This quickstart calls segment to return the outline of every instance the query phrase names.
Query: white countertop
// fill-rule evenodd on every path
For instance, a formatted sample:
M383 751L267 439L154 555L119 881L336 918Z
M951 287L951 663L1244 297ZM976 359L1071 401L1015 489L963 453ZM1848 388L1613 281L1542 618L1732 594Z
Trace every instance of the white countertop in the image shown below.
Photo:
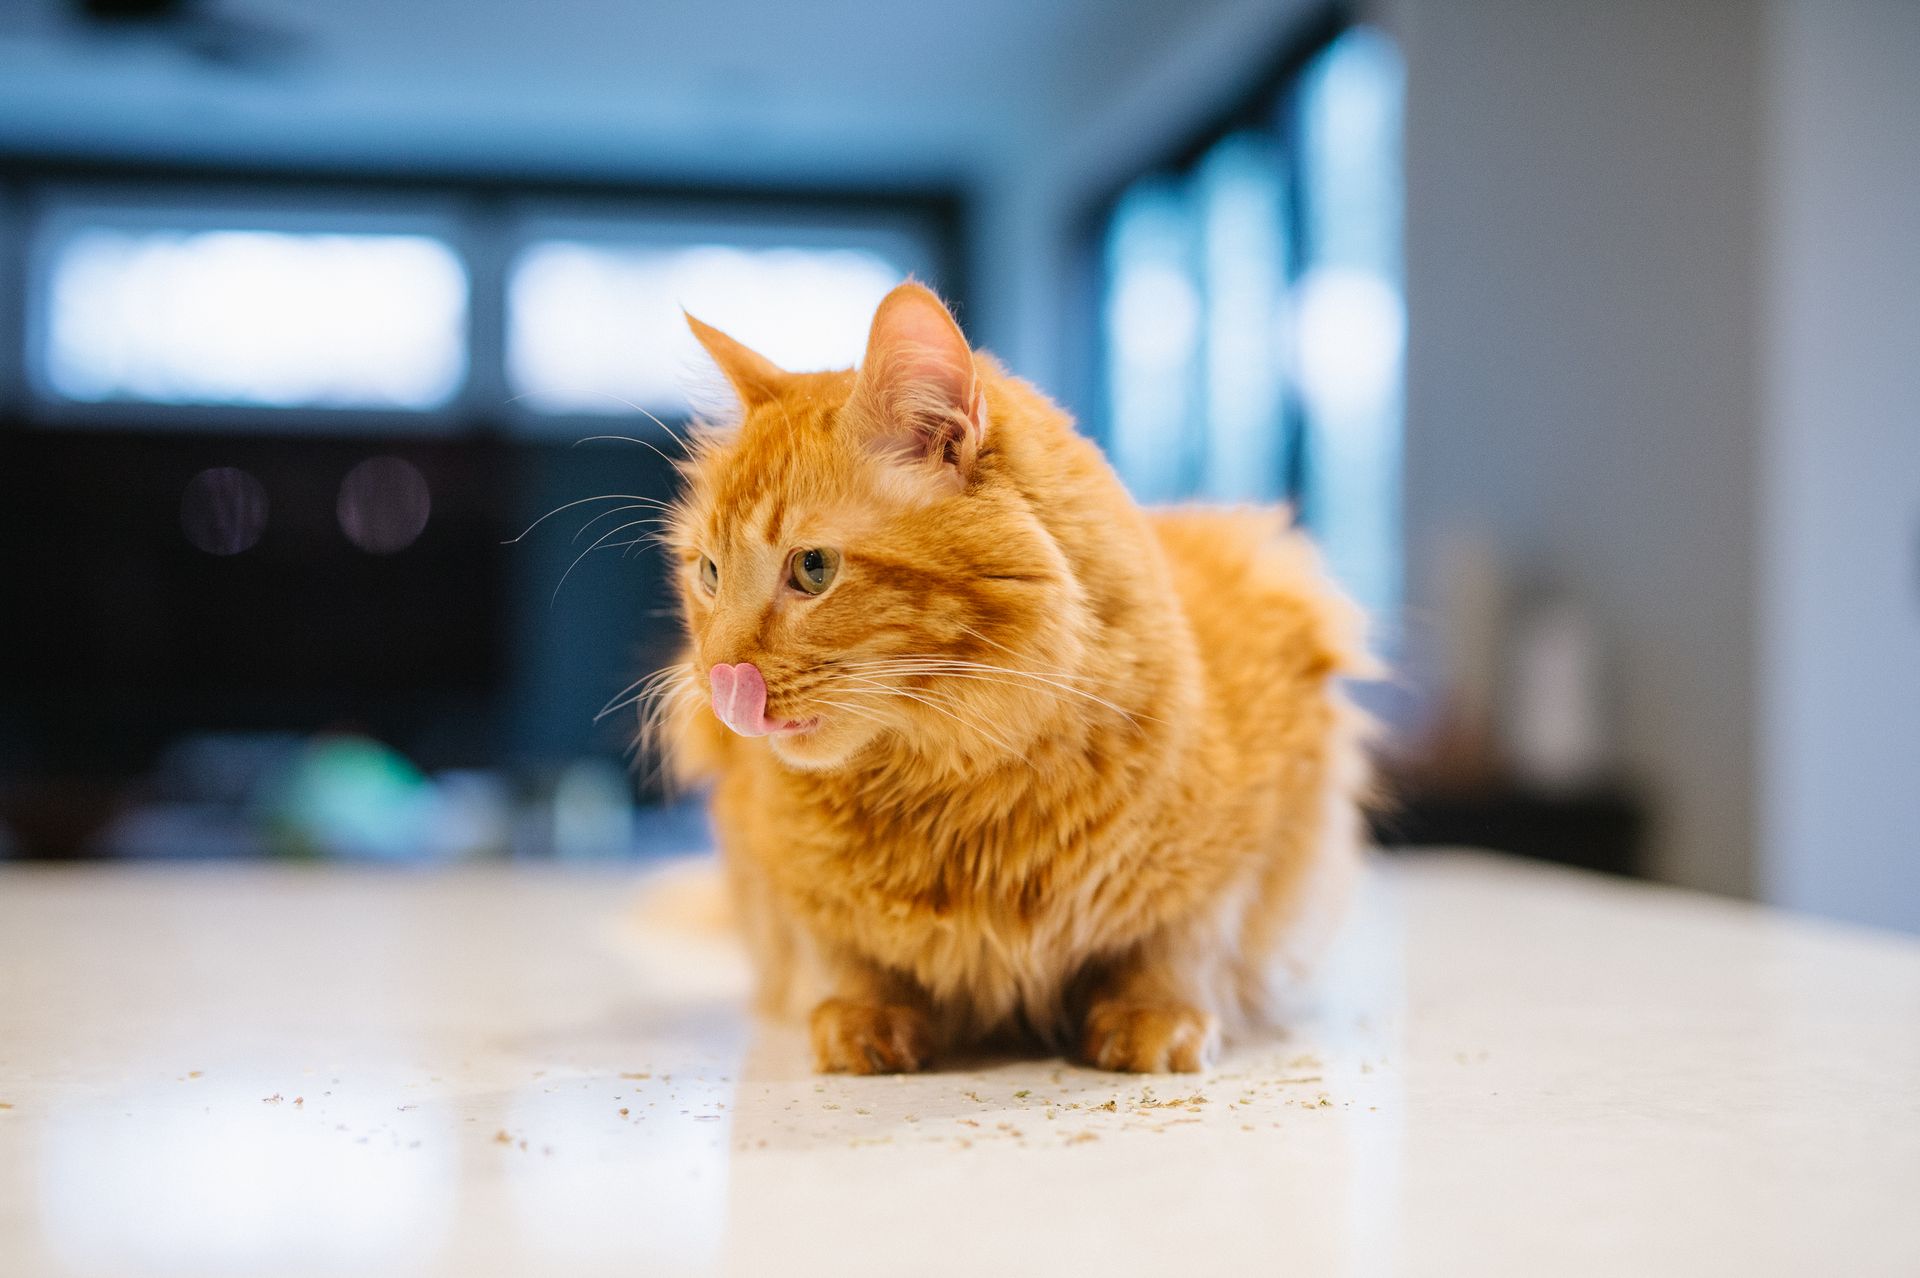
M915 1274L1920 1274L1920 942L1823 925L1701 897L1461 853L1380 862L1316 1009L1280 1040L1239 1047L1205 1077L1122 1078L1048 1062L979 1061L916 1078L813 1078L797 1031L753 1025L738 1008L738 961L717 942L649 935L635 922L633 877L519 869L421 873L259 868L0 869L0 1138L0 1274L566 1274L570 1273Z

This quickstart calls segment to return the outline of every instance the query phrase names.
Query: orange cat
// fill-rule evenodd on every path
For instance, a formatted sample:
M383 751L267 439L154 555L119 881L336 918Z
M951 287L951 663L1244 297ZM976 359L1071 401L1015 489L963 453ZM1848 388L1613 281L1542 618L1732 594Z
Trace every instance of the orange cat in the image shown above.
M1359 617L1319 573L1313 551L1276 510L1141 512L1096 449L1052 403L971 348L934 294L907 283L880 304L861 370L792 375L697 320L688 320L742 401L739 426L698 436L669 533L690 644L689 661L662 681L682 772L712 778L722 855L770 1007L809 1015L818 1068L859 1073L920 1069L948 1045L1009 1038L1068 1048L1098 1067L1132 1071L1199 1070L1211 1060L1223 1032L1261 1013L1270 967L1299 953L1332 915L1322 886L1339 881L1355 859L1366 773L1355 715L1335 680L1364 668Z

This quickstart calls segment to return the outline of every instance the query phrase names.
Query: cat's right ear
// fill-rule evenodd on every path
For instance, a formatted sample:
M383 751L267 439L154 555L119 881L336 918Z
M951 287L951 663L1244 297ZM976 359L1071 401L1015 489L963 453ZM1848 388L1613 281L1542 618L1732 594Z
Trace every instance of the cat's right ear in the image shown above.
M965 486L986 435L988 415L981 379L970 346L945 305L928 288L911 281L897 286L881 302L872 321L866 353L856 380L853 401L875 450L906 465L924 470L949 489Z
M723 373L741 401L743 407L749 409L774 400L790 374L756 352L683 310L683 315L692 333Z

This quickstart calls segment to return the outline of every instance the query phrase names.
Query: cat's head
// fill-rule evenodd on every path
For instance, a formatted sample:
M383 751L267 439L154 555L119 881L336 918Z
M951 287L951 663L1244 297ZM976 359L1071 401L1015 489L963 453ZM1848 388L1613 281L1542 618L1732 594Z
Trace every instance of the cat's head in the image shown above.
M688 322L741 401L738 426L702 431L685 466L687 484L671 520L669 543L693 661L691 676L719 720L741 735L762 737L789 766L818 770L844 766L875 745L964 766L1021 746L1035 730L1035 683L1074 658L1081 630L1072 571L1033 507L1045 495L1027 491L1009 460L1006 433L1022 429L1021 412L989 359L975 354L941 301L911 282L894 289L877 308L860 370L792 374L697 319Z

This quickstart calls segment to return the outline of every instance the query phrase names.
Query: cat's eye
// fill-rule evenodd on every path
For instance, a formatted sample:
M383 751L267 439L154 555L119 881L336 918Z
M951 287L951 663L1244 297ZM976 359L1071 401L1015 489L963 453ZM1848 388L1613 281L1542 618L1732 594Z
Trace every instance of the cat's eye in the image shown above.
M700 578L703 589L710 594L717 592L719 577L717 564L709 557L702 555L700 562Z
M810 548L793 552L790 561L790 581L794 587L809 595L819 595L827 589L836 574L839 560L838 552L822 548Z

